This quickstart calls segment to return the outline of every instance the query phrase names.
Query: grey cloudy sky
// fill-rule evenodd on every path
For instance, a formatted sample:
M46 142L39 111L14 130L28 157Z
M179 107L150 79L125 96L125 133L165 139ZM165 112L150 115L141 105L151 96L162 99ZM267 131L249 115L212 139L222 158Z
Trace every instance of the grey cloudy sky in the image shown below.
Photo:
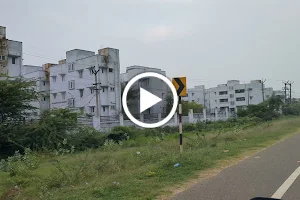
M266 85L278 89L282 88L281 80L293 80L295 91L292 95L300 97L300 0L172 0L83 0L53 0L49 1L35 0L5 0L1 2L0 25L7 26L7 38L23 42L24 64L40 65L47 62L57 62L60 58L64 58L67 50L76 48L96 51L103 47L111 47L120 49L121 70L123 73L128 65L141 65L159 68L166 70L169 77L182 76L187 76L189 87L202 84L209 88L225 82L229 79L236 79L246 81L263 78L267 79Z

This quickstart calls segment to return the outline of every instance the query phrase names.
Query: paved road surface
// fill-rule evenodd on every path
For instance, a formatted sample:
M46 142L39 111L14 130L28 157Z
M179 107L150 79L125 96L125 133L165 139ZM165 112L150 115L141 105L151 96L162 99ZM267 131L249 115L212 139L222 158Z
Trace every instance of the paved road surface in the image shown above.
M300 178L299 173L300 159L300 134L297 134L260 152L236 165L223 170L221 173L216 176L198 183L187 190L179 194L172 198L174 200L248 200L257 196L264 197L272 197L276 191L279 195L281 194L283 200L300 200Z

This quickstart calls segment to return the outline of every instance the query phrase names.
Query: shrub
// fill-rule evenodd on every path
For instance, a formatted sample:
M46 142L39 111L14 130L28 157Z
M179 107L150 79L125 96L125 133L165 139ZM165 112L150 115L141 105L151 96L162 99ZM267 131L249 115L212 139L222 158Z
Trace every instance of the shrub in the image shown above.
M10 173L10 176L22 176L26 177L30 176L32 170L36 169L39 165L39 162L36 155L29 149L25 149L24 155L20 154L19 151L16 151L14 155L7 158L7 161L1 161L2 170Z
M72 131L71 134L70 134L66 136L68 139L70 145L74 145L76 149L81 151L84 150L91 148L97 148L103 145L106 139L107 135L106 133L102 133L98 131L93 128L89 127L78 127L77 129Z

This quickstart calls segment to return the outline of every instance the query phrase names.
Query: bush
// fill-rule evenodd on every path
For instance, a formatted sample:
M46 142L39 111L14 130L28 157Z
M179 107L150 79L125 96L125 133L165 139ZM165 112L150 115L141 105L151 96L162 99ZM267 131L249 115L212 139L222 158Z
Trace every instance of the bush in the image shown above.
M117 126L112 129L112 133L121 134L122 132L125 136L125 133L128 137L129 135L129 138L134 138L138 137L140 132L139 129L136 128L132 126L133 127Z
M185 125L184 123L182 129L183 127L183 131L187 131L187 132L196 130L196 125L191 123L186 123Z
M19 151L16 151L14 155L10 157L8 157L6 161L2 160L1 161L1 167L2 171L5 171L10 173L10 176L19 176L28 177L31 175L31 171L35 169L40 165L36 156L31 150L27 148L25 151L24 155L20 154Z
M102 133L98 131L93 128L89 127L78 127L77 129L72 131L72 133L66 136L68 138L69 144L70 145L74 145L76 149L81 151L84 150L91 148L97 148L101 146L103 146L104 143L107 138L107 134L106 133Z

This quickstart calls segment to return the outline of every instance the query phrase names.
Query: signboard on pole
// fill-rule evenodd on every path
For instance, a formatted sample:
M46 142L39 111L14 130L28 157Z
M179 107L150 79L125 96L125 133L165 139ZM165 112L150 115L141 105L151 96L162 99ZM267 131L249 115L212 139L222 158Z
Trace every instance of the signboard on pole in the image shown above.
M176 89L177 93L178 96L183 97L187 96L186 78L187 77L176 77L178 78L173 78L172 81L173 84Z

